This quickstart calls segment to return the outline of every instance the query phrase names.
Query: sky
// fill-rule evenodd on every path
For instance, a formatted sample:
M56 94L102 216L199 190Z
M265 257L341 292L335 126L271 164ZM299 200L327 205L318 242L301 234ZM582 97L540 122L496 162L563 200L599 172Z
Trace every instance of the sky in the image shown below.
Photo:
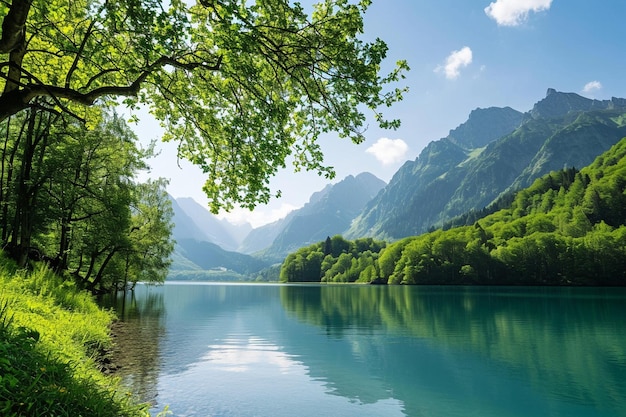
M466 120L473 109L508 106L520 111L528 111L538 101L545 97L548 87L564 92L574 92L589 98L604 99L626 96L626 0L374 0L365 16L365 41L379 37L389 45L389 51L384 70L390 70L398 59L406 59L411 69L399 86L409 86L409 91L403 100L384 112L389 117L398 118L403 122L398 130L382 130L376 127L371 114L365 142L357 145L330 133L321 139L326 164L334 167L337 175L332 182L311 172L294 173L290 164L270 181L272 191L281 190L281 198L259 206L252 212L240 209L218 215L234 223L246 221L255 227L277 220L292 210L302 207L313 193L348 176L367 171L388 182L405 161L415 159L429 142L440 139ZM175 144L160 144L160 156L148 162L152 168L148 176L170 178L169 192L174 198L189 197L206 206L207 200L201 189L204 181L201 171L185 161L176 161ZM142 142L159 138L161 131L148 115L143 115L135 129ZM306 8L312 0L300 0Z

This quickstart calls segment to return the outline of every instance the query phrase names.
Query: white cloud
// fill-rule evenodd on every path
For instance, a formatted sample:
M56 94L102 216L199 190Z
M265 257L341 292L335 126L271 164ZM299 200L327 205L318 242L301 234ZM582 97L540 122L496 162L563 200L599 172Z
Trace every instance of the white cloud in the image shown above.
M408 151L408 145L401 139L380 138L377 142L366 149L366 152L371 154L384 165L387 165L403 161L405 156Z
M244 208L235 208L227 213L222 212L216 217L228 220L231 223L237 225L248 223L254 228L256 228L276 221L285 217L292 211L301 208L288 203L282 203L279 207L275 208L258 207L252 212Z
M466 46L461 49L453 51L447 58L445 64L437 67L434 72L444 72L447 79L456 79L460 74L460 69L466 67L471 64L473 59L473 55L472 50Z
M602 85L599 81L595 81L595 80L590 82L585 85L582 91L587 94L592 93L601 89L602 89Z
M527 18L530 12L538 12L548 10L551 6L552 0L496 0L484 9L485 12L488 16L496 21L498 25L505 26L517 26L523 23Z

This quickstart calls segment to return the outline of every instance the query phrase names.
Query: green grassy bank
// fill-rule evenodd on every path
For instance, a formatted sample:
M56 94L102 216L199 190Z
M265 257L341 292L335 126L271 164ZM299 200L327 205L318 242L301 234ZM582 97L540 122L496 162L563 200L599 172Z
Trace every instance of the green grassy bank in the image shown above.
M113 314L99 308L90 295L77 289L71 282L62 280L42 266L31 272L17 269L13 262L0 255L0 416L69 416L73 417L116 416L148 416L148 406L134 404L131 397L115 378L103 375L98 369L97 359L111 343L108 327L114 318Z

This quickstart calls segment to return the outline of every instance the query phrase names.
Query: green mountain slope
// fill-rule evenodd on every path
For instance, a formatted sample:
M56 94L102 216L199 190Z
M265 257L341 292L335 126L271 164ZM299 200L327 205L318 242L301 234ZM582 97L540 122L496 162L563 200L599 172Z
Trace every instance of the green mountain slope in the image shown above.
M337 183L326 187L321 191L312 195L309 201L304 207L290 213L287 217L269 225L253 230L244 241L244 252L248 253L252 248L256 248L255 254L269 260L281 261L290 252L298 248L343 232L349 227L351 222L371 199L385 186L385 182L369 173L362 173L355 176L350 175Z
M248 255L225 250L213 243L191 239L181 239L177 241L174 260L168 276L169 280L249 280L270 264Z
M601 101L587 99L573 93L560 93L550 89L546 97L535 105L531 111L516 118L511 111L493 108L471 115L467 123L450 132L449 136L429 144L415 161L407 162L396 174L385 189L374 199L370 201L345 235L350 238L366 236L392 240L422 233L431 228L440 227L452 218L472 210L479 210L493 202L501 193L526 187L535 179L551 170L572 166L579 168L588 164L626 134L626 100L616 99ZM470 131L483 136L484 140L459 138L458 132Z
M394 284L434 284L545 285L626 285L626 137L606 152L596 158L592 164L580 171L572 168L552 172L534 181L532 185L516 193L509 207L491 214L469 226L458 227L445 231L441 230L402 239L376 251L368 249L326 256L324 242L301 249L287 258L281 269L281 278L287 281L297 279L299 274L290 273L299 262L309 271L319 272L319 279L326 281L367 279ZM360 262L368 258L370 263Z

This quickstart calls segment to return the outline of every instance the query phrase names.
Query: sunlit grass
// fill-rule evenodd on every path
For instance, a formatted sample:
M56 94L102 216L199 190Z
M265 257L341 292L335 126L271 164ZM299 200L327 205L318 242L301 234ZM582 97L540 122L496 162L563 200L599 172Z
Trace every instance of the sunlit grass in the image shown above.
M112 313L100 309L89 294L78 290L70 280L65 281L41 266L30 272L17 269L14 263L1 256L0 261L0 416L104 416L148 416L147 405L136 405L116 380L101 373L97 367L97 359L111 344L107 327L113 319Z

